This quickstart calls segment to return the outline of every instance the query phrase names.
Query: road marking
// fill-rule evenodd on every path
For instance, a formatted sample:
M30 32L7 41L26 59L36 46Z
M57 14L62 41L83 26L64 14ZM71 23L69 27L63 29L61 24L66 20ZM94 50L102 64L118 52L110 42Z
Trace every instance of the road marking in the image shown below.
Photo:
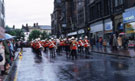
M21 62L22 58L22 52L19 52L19 60L18 65L15 76L14 81L17 81L18 73Z

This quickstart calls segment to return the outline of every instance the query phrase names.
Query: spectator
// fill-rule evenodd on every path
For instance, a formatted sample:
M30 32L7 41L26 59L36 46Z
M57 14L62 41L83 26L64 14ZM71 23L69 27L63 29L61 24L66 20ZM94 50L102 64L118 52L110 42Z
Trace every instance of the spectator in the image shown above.
M102 51L103 39L101 36L99 39L99 46Z
M120 50L122 47L122 37L123 36L119 35L117 40L119 48Z
M113 51L117 51L117 39L115 33L113 36L112 45L112 49Z
M103 41L104 51L106 51L107 43L107 41L105 40Z
M4 66L5 64L5 51L2 41L0 41L0 53L3 58L3 59L0 63L0 65L1 75L6 74Z
M10 67L10 61L11 63L10 56L10 51L8 45L8 41L3 41L3 44L5 48L5 60L6 58L5 70L9 69Z

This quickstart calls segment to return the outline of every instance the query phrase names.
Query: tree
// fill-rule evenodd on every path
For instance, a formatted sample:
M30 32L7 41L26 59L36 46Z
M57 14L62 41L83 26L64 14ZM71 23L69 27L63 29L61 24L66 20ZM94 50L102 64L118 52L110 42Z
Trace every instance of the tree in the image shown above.
M16 37L16 39L23 40L24 40L25 34L24 36L24 32L20 29L16 29L12 30L6 32L11 35Z
M15 30L16 34L16 38L20 40L24 40L25 34L24 36L24 32L20 29L17 29Z
M47 39L49 38L50 34L49 34L45 31L43 31L42 35L41 33L41 38L42 40Z
M29 37L29 41L36 40L34 39L40 38L41 32L37 30L33 30L30 34Z

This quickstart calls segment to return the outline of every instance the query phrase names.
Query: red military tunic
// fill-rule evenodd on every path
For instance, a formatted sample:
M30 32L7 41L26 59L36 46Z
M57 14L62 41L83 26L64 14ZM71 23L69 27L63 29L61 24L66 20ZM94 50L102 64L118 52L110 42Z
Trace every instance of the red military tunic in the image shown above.
M86 39L85 41L84 39L84 47L89 47L90 46L89 42L90 41Z
M54 48L56 44L56 42L54 41L50 41L49 44L49 48Z
M77 41L73 40L71 46L71 50L77 50L77 45L78 45Z
M83 40L79 40L78 43L79 46L84 46L84 41Z

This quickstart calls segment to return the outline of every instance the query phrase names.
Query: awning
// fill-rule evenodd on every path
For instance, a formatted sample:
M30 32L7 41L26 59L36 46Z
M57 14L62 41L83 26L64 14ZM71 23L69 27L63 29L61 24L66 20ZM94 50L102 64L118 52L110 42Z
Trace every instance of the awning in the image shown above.
M69 33L68 36L78 35L77 34L77 32L71 32L73 33Z

